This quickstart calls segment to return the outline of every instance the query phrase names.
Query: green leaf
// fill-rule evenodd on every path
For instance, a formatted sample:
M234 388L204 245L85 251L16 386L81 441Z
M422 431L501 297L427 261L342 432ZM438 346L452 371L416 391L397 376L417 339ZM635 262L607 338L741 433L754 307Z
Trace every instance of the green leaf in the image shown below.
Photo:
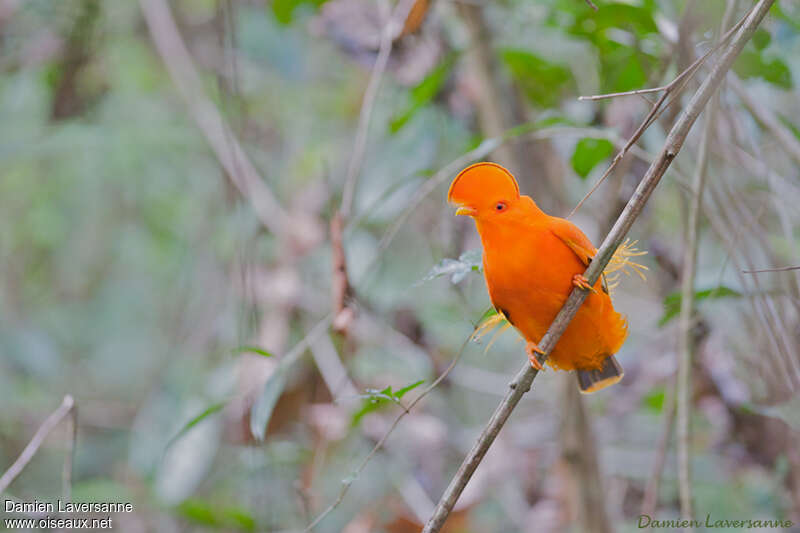
M218 529L228 530L232 528L242 531L256 531L256 522L251 513L240 507L220 507L213 503L198 499L188 499L176 507L177 512L186 519L197 524Z
M605 4L598 11L586 10L582 9L580 15L574 19L573 23L569 29L571 33L597 38L603 38L608 30L627 30L640 37L659 32L655 22L656 6L653 2L644 2L639 6L626 2L610 2Z
M271 7L276 20L282 25L287 25L291 23L293 18L294 12L297 7L303 4L307 4L314 7L316 9L323 4L326 0L272 0Z
M210 504L196 499L188 499L181 503L177 508L178 512L187 519L195 523L213 527L220 525L213 508Z
M797 8L793 9L794 13L788 14L782 9L779 2L775 2L770 9L771 15L777 19L782 21L786 23L796 30L800 32L800 18L795 15ZM789 11L792 11L791 7Z
M751 39L753 45L757 50L761 51L769 45L771 41L771 33L763 28L758 28L753 35Z
M250 426L251 432L256 439L260 441L264 439L267 427L276 403L282 394L286 384L286 371L284 367L279 365L268 379L264 386L260 395L254 404L251 410Z
M734 71L743 79L756 78L761 78L770 83L784 89L790 89L794 86L790 69L784 61L776 57L767 59L763 53L747 47L736 60L733 67Z
M391 385L382 390L372 389L367 389L366 394L362 396L364 400L360 409L354 413L351 422L352 427L356 427L363 417L391 403L400 404L400 401L405 394L421 385L425 380L420 380L393 392Z
M425 382L425 380L420 380L413 383L395 392L394 396L399 400L408 392L416 388Z
M565 66L547 60L526 50L514 49L503 49L501 53L501 57L509 69L512 75L528 98L533 102L542 107L552 107L558 103L564 90L573 80L570 70Z
M470 272L480 272L482 268L482 256L480 251L474 250L464 252L458 259L445 258L439 264L434 266L423 279L422 281L428 281L443 276L450 276L451 282L456 284L463 280Z
M390 122L390 132L395 133L401 129L413 116L418 110L432 101L436 96L448 78L458 54L450 54L437 66L415 87L411 91L411 103L405 110L392 118Z
M659 327L663 326L679 314L680 310L682 297L680 293L676 291L670 294L665 298L663 303L664 309L664 313L658 323ZM694 297L696 303L708 299L716 299L732 297L741 297L742 294L726 286L720 286L716 288L697 291Z
M224 521L228 524L244 531L256 531L257 528L255 518L247 510L237 507L229 507L222 510Z
M244 353L253 353L267 357L273 357L274 355L270 352L256 346L243 346L232 349L233 354Z
M604 70L611 81L609 88L610 92L623 92L641 88L647 83L647 75L638 54L635 50L631 49L629 54L620 54L624 57L617 63L606 62L606 67Z
M571 159L571 163L572 167L581 178L585 178L597 164L609 157L614 152L614 145L609 140L600 138L583 138L577 143Z
M494 307L490 307L482 314L477 323L479 325L490 318L498 314L498 312Z
M210 416L224 408L227 404L227 402L220 402L211 405L199 414L189 420L167 444L165 449L169 449L174 443L198 424Z
M657 413L662 411L665 399L665 392L663 387L659 387L650 392L644 397L642 401L644 406L648 409Z

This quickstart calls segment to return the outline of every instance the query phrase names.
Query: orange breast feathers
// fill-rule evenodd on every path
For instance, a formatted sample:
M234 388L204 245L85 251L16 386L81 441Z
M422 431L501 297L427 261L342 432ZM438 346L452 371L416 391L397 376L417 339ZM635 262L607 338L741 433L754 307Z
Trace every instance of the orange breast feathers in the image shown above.
M536 366L537 345L562 306L574 286L590 288L582 274L597 250L578 227L564 219L546 215L529 196L520 195L517 181L505 168L492 163L478 163L465 169L453 180L447 200L459 206L456 214L474 217L484 250L484 272L492 303L525 338L531 363ZM593 371L599 376L582 391L590 392L619 380L622 375L621 368L613 357L625 340L627 333L627 320L614 310L611 298L599 280L550 355L548 361L553 367L566 370Z

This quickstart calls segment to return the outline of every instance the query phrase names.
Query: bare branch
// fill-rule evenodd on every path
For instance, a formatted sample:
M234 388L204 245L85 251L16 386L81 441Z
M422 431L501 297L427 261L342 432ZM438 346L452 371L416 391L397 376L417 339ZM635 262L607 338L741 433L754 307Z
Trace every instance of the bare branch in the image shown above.
M592 0L585 0L586 2L593 10L598 11L598 7L594 4Z
M678 452L678 471L679 495L681 514L684 519L692 519L691 452L690 446L691 428L691 368L694 351L696 346L692 331L694 327L694 287L696 274L699 238L699 226L706 180L710 145L715 125L715 116L719 103L718 94L712 98L705 120L692 187L686 232L687 248L684 256L681 278L681 301L679 317L678 362L678 371L676 383L677 417L676 433ZM737 3L736 0L729 0L720 30L720 35L729 22Z
M651 88L620 92L586 96L584 95L578 97L578 101L594 101L632 95L639 95L653 93L663 91L668 89L670 85Z
M2 494L27 465L35 455L51 431L73 410L75 403L72 395L66 395L61 404L55 411L48 416L36 432L28 444L17 459L0 478L0 494ZM72 445L68 449L70 457L72 453ZM69 462L71 466L71 458Z
M677 388L677 398L678 402L677 423L679 490L682 517L688 519L692 517L691 492L690 446L691 361L693 357L694 343L692 338L694 302L694 287L698 250L700 212L707 171L709 143L713 125L714 103L711 103L705 122L692 189L688 216L687 247L684 258L681 279L681 302L679 320L678 373Z
M670 131L659 157L651 165L584 274L590 285L595 283L645 205L653 191L681 148L689 131L736 58L774 2L774 0L761 0L747 16L739 32L716 62L709 75L702 83L685 108ZM423 529L423 533L432 533L440 531L462 491L482 460L494 440L521 398L531 387L538 372L526 363L509 385L509 391L497 408L443 494L432 516ZM546 353L538 359L543 363L587 296L587 292L576 288L572 290L566 302L538 345Z
M393 40L399 29L407 18L414 2L409 0L399 0L393 12L390 13L386 0L379 3L385 13L383 17L386 21L382 31L378 53L370 75L369 81L363 97L356 133L353 150L350 157L344 186L340 212L343 218L347 219L350 215L357 182L363 163L366 147L367 136L370 120L382 78L384 74L392 48Z
M330 231L333 261L332 286L333 330L346 335L355 313L352 307L347 304L352 295L343 240L344 223L350 217L357 183L362 167L366 149L367 136L370 120L382 78L384 74L392 48L394 38L402 27L414 5L414 0L399 0L393 12L390 11L387 1L383 0L380 4L386 21L382 31L379 49L362 102L353 148L349 162L343 190L341 206L330 222Z
M331 282L333 319L332 324L334 331L346 335L355 316L355 310L348 305L353 293L349 280L344 243L344 218L341 212L336 212L332 218L329 225L330 230L332 268L332 278Z
M800 266L785 266L787 267L768 268L764 269L750 270L742 270L743 273L752 274L770 272L780 272L787 271L800 270Z
M204 93L202 83L170 10L165 0L139 0L140 7L156 47L163 60L172 79L181 95L185 100L194 119L228 176L244 198L249 201L262 224L276 236L285 237L291 228L288 215L258 172L216 107Z

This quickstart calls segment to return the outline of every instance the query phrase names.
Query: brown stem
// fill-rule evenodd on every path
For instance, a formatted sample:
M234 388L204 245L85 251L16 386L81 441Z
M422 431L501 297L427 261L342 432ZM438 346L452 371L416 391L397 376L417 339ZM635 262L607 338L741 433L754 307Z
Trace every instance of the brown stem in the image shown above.
M612 529L609 523L605 505L605 499L594 436L582 395L579 392L571 375L565 375L561 384L563 393L562 402L564 415L561 431L561 459L570 473L570 484L575 490L571 491L576 499L577 521L580 530L587 533L610 533Z
M352 152L349 161L343 190L342 203L340 208L343 218L349 218L352 208L356 185L362 166L366 150L367 136L370 120L380 85L392 50L393 39L397 32L396 26L402 26L402 21L406 20L415 3L411 0L399 0L397 5L391 12L386 5L383 10L387 12L384 16L386 22L382 30L378 54L372 69L367 87L363 98Z
M33 436L31 440L17 459L0 478L0 494L2 494L27 465L34 456L52 430L73 410L75 403L71 394L64 397L60 406L52 413L48 417L42 424ZM70 446L67 460L71 466L72 447ZM71 443L75 441L70 439Z
M769 268L765 269L749 270L742 270L743 273L753 274L757 273L772 272L779 272L796 270L800 270L800 266L787 266L785 267Z

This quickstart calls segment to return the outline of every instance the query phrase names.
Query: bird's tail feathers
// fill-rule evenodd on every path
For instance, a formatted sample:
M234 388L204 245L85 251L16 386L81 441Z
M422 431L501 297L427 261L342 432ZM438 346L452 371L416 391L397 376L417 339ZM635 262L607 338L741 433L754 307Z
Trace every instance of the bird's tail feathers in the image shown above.
M604 360L600 369L592 370L577 370L576 373L580 392L586 394L593 393L610 386L620 381L624 375L624 371L619 363L613 355L609 355Z

